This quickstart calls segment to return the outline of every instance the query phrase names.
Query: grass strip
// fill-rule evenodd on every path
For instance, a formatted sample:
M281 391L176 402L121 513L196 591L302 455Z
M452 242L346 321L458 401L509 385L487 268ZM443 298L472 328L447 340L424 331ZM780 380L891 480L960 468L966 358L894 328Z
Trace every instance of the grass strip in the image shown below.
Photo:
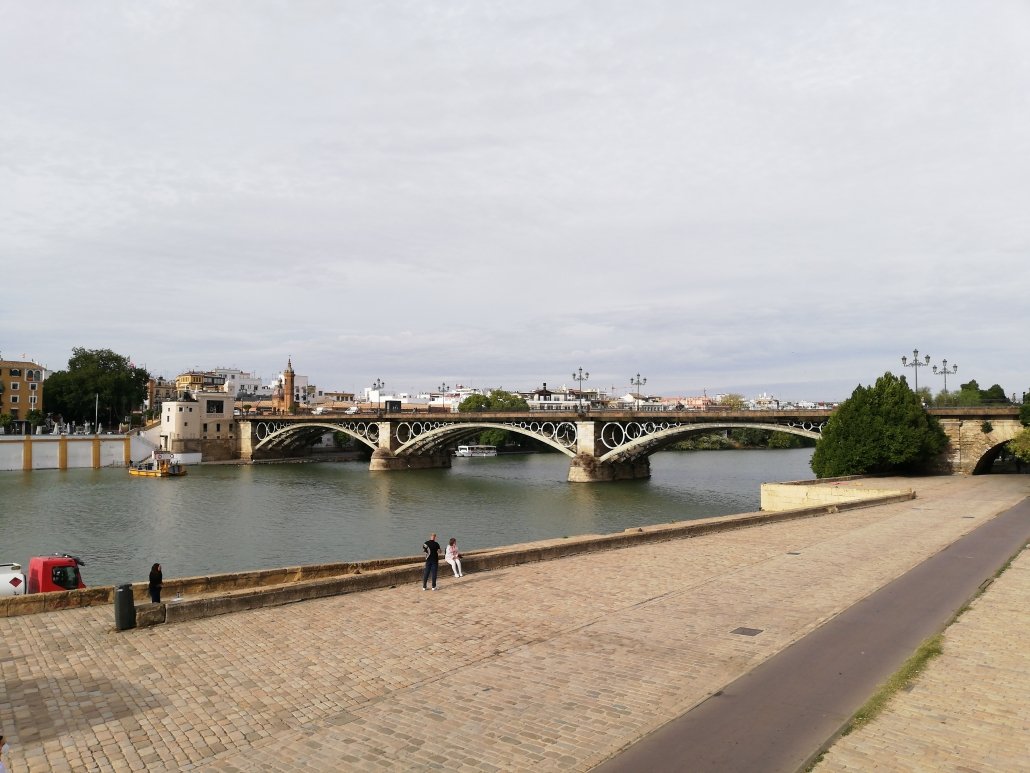
M984 594L990 585L1007 570L1024 549L1030 549L1030 544L1026 544L1018 550L995 572L991 578L983 583L969 601L960 608L945 625L942 632L924 641L916 651L880 688L853 716L848 724L840 733L838 737L843 737L869 723L885 710L890 701L897 693L913 684L918 677L932 660L942 654L944 637L948 628L972 607L974 601ZM808 773L817 767L832 747L832 743L803 769Z
M940 633L924 641L915 652L880 688L854 715L849 726L842 735L846 735L868 723L883 711L895 694L913 684L918 677L925 669L930 661L942 654L944 634Z

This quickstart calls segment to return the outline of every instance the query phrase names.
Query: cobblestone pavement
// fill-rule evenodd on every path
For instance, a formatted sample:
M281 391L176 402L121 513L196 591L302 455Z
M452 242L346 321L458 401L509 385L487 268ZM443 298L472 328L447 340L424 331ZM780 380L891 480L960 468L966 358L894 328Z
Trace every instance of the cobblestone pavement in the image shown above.
M916 488L919 498L902 503L451 578L442 572L439 592L424 592L417 584L120 633L114 630L111 606L0 620L0 662L5 690L0 696L0 724L11 742L13 771L118 770L290 771L295 770L586 770L689 708L874 590L1030 494L1030 475L876 480L875 487ZM944 746L964 717L955 711L987 667L973 663L948 697L926 709L947 720L925 738L927 748L967 753L970 749L1015 750L1026 740L1027 714L997 708L971 709L962 739ZM958 654L970 649L1013 659L1029 613L1013 601L1006 618L987 622L980 633L947 646ZM862 745L862 769L892 768L900 741L890 732ZM1018 668L1008 674L1009 688L1030 695L1030 670ZM734 634L738 627L762 629L756 637ZM976 616L969 612L959 627L968 630Z
M1030 549L1024 549L1006 571L945 632L942 655L932 661L911 687L895 695L885 711L871 723L837 741L814 772L890 770L896 772L1008 773L1030 770L1030 651L1025 634L1030 618L1026 605L1030 599Z

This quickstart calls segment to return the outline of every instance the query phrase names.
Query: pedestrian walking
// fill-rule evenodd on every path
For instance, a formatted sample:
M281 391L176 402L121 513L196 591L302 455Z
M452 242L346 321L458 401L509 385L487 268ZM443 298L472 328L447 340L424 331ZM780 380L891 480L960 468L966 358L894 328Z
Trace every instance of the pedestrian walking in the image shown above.
M455 577L463 577L461 561L461 554L458 550L456 538L451 537L445 552L445 559L451 567Z
M153 603L160 603L160 596L163 583L163 576L160 563L153 563L150 573L148 589Z
M423 575L423 590L428 590L427 583L431 576L432 584L432 590L436 590L437 586L437 577L440 546L436 539L436 533L432 533L429 538L423 545L423 549L426 555L425 565Z

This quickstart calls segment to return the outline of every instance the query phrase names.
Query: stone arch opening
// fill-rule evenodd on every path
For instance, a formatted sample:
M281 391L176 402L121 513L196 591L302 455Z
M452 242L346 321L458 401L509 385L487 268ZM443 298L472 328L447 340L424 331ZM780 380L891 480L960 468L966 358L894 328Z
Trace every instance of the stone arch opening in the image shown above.
M1018 460L1014 460L1010 469L998 470L997 465L1002 459L1008 440L995 445L990 448L978 459L971 472L972 475L996 474L1003 472L1025 472L1030 473L1030 465L1023 463Z

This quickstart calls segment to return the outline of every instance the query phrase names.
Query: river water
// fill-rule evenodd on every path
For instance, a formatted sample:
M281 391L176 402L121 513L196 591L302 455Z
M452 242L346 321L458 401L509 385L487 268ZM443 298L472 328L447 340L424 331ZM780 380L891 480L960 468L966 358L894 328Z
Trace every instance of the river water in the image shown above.
M616 532L631 527L752 511L759 508L761 482L811 479L811 449L656 453L651 458L651 480L592 484L567 483L568 459L556 454L518 455L456 460L450 470L369 473L366 462L193 466L184 479L131 478L124 469L0 472L0 562L27 562L30 556L65 551L86 561L83 573L87 585L106 585L145 580L152 562L161 562L166 578L306 564L416 555L430 530L438 532L441 544L454 535L463 551L564 536Z

